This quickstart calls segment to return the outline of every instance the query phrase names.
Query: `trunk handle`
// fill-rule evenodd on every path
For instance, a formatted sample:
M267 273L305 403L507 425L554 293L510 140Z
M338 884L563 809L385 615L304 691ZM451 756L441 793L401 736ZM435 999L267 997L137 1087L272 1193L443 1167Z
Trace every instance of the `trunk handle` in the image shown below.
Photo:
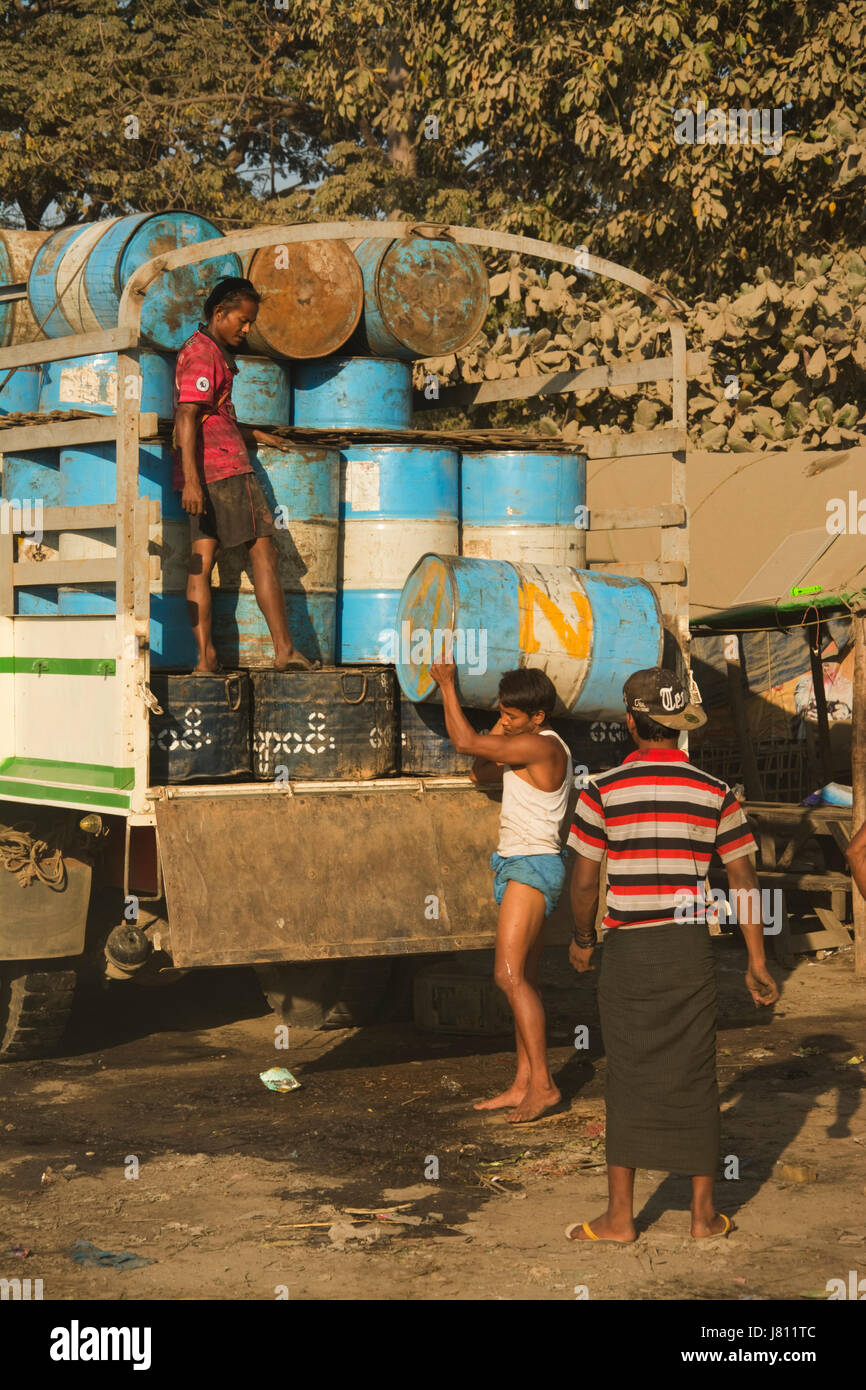
M359 704L363 701L366 695L367 685L367 673L353 673L349 672L341 674L341 683L342 697L345 703L352 705ZM347 679L352 679L353 676L360 677L362 684L361 693L357 700L351 699L347 696L345 683Z
M228 708L230 712L234 712L238 710L241 702L241 678L238 676L232 676L225 679L225 694ZM237 698L233 704L230 692L230 687L233 681L237 683Z

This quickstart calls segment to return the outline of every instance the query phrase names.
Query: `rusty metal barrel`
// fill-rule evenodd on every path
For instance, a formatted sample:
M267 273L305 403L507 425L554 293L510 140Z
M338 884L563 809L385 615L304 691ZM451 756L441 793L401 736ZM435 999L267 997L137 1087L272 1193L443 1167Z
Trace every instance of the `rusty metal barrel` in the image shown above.
M59 229L37 250L27 283L32 311L43 324L45 333L52 338L97 331L117 325L120 298L125 285L140 265L162 254L223 236L209 220L184 211L167 211L156 214L137 214ZM203 316L204 301L219 278L240 274L240 260L235 254L223 254L160 274L146 289L141 312L141 334L151 346L165 350L178 350L190 336Z
M462 704L476 708L495 709L501 675L522 666L545 670L557 691L556 713L582 719L624 719L622 686L633 671L660 664L663 632L659 601L648 582L591 571L427 553L418 561L405 583L397 609L395 651L398 678L404 694L414 701L440 700L439 689L430 675L431 662L450 649L457 667L457 691Z
M489 307L488 275L481 257L475 247L454 242L449 237L414 234L400 239L367 238L353 252L362 272L364 284L364 314L356 339L371 354L409 360L446 355L463 347L481 330Z
M343 241L306 242L262 247L248 254L244 262L244 273L262 297L256 322L250 330L248 341L252 351L295 359L321 358L337 351L347 342L359 323L364 299L362 276L357 262Z
M42 245L52 234L51 230L30 230L0 229L0 285L26 284L34 258ZM0 303L0 347L36 341L45 337L45 332L39 328L28 297Z

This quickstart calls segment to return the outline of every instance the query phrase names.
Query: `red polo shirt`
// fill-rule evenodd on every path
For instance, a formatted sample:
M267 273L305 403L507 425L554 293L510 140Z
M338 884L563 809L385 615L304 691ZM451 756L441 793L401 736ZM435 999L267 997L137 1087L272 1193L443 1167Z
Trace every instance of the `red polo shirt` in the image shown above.
M195 403L206 407L206 413L200 424L196 440L196 457L200 475L207 483L252 471L248 450L239 429L231 399L233 377L238 369L227 361L219 347L206 333L199 328L179 351L176 363L174 395L175 417L178 404ZM173 487L180 492L183 487L183 474L179 448L174 449Z

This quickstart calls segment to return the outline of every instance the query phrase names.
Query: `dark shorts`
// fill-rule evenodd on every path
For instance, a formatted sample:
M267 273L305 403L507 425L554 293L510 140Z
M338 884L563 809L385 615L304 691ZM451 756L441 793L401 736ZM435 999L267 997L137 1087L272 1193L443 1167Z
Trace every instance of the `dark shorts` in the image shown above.
M252 471L204 484L205 509L203 515L190 515L190 534L191 544L202 538L218 539L221 548L229 548L274 534L274 522L258 479Z

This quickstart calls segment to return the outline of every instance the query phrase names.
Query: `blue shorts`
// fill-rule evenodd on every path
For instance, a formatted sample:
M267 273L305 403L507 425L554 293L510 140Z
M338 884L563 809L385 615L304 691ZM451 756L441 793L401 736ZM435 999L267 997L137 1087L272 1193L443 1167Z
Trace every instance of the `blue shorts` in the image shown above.
M548 854L502 857L496 851L491 855L490 866L494 873L494 897L497 904L502 902L508 881L513 880L534 888L541 892L545 899L545 917L550 916L556 906L564 885L566 874L566 854L564 850L557 854Z

